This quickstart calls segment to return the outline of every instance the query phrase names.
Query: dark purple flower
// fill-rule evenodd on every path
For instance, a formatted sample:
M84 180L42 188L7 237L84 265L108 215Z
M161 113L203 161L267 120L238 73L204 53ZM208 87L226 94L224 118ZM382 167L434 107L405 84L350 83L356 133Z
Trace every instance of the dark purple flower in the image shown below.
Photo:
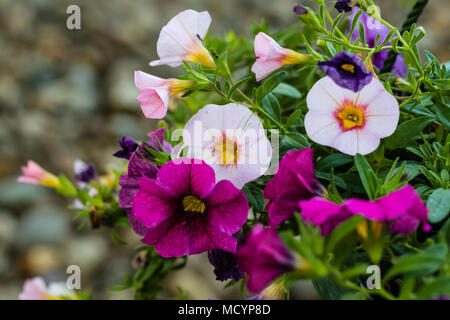
M265 288L269 283L283 274L291 271L297 266L297 261L294 256L284 244L279 237L275 229L271 228L264 228L262 224L257 224L250 231L243 246L240 247L237 252L237 260L241 270L247 273L248 278L247 285L249 290L253 292L259 292Z
M269 225L273 227L278 225L285 220L291 217L295 211L299 211L299 201L309 199L321 193L321 188L315 176L312 158L312 149L309 148L296 151L292 150L286 153L280 162L278 170L274 177L267 184L264 190L264 198L270 200L265 209L269 212Z
M317 197L312 198L312 199L304 201L300 201L299 205L301 209L301 215L302 219L313 224L317 226L321 229L321 234L325 236L331 232L342 222L346 220L353 215L344 207L335 203L329 201L323 198Z
M351 0L337 0L335 5L335 9L336 9L340 12L350 12L352 9L353 5Z
M119 141L120 146L122 149L113 154L114 157L127 159L129 160L134 151L138 148L138 143L133 139L129 137L125 136Z
M356 55L342 51L333 58L327 61L321 62L320 60L318 63L319 68L325 71L328 76L338 85L344 88L357 92L361 90L366 85L371 81L373 75L372 72L367 71L363 60Z
M362 12L361 16L359 17L359 21L363 24L364 28L365 40L367 44L370 48L374 48L377 35L379 34L380 36L378 43L378 45L382 43L386 38L391 29L384 25L380 22L373 18L369 17L366 13ZM402 55L398 55L394 64L392 70L396 76L404 77L407 73L407 69ZM372 61L373 65L379 69L383 69L384 62L387 58L389 50L383 50L372 55ZM359 32L357 28L355 29L350 40L355 41L359 36ZM355 16L360 9L358 8L353 8L353 11L349 18L351 22ZM386 45L390 45L390 41L388 41Z
M75 160L74 165L74 170L76 179L80 182L88 183L89 182L95 178L95 165L91 163L87 164L80 160Z
M146 153L141 144L138 149L138 152L132 154L128 166L128 174L120 176L119 181L121 188L119 192L119 206L127 211L127 214L131 225L136 233L140 235L144 235L147 229L135 216L132 209L132 205L134 197L139 188L139 182L142 177L155 178L159 168L144 157Z
M224 179L215 184L215 174L213 169L203 161L191 159L182 158L170 161L162 166L158 172L156 178L142 177L139 182L139 189L133 199L133 211L135 216L147 230L144 237L141 241L146 244L153 245L156 251L163 257L176 257L195 254L214 249L221 249L232 253L236 252L237 239L233 236L244 224L248 215L248 202L243 192L235 187L230 181Z
M240 269L236 259L236 254L232 253L219 249L216 249L208 251L208 257L209 261L214 267L214 273L216 276L216 280L224 281L230 279L237 281L245 277L244 273ZM239 233L238 237L237 247L237 251L244 240L241 233Z
M390 222L390 233L407 234L413 232L422 221L424 231L430 231L431 227L428 222L428 210L423 202L412 186L406 184L406 186L387 195L375 201L371 201L356 199L351 199L344 201L344 207L353 214L362 214L366 219L382 222Z
M296 13L298 15L303 15L308 13L308 10L304 7L300 5L295 5L293 8L294 13Z

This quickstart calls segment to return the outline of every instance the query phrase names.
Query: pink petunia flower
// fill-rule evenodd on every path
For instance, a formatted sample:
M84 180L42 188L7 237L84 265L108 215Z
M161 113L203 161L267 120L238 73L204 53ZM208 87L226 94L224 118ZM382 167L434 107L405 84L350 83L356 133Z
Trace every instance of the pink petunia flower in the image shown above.
M309 110L305 117L305 128L308 135L315 142L323 145L332 147L346 154L353 155L359 153L363 155L373 152L378 147L381 138L387 137L393 134L397 126L399 117L399 108L396 99L386 91L381 82L377 78L372 78L371 82L356 92L340 87L328 76L317 81L308 93L306 101Z
M321 194L321 188L315 176L312 158L312 149L303 149L296 151L292 150L286 153L280 162L278 170L274 177L267 184L264 190L264 198L270 200L265 209L269 212L269 225L273 227L278 225L285 220L291 217L295 211L299 211L299 201L308 199Z
M160 60L150 62L151 66L161 65L165 64L174 67L180 66L183 60L196 63L200 62L204 67L215 68L215 63L207 49L201 44L209 28L211 21L211 17L207 11L199 12L189 9L179 13L169 21L167 25L162 28L157 43L157 50Z
M161 119L166 115L169 102L169 97L176 94L193 85L197 82L196 81L173 79L163 79L146 73L141 71L135 71L135 84L141 93L136 99L141 103L140 107L146 118Z
M32 184L40 184L48 187L55 188L60 187L61 184L58 178L52 174L48 172L41 167L35 162L31 160L29 160L26 167L22 167L22 171L23 175L19 177L17 181L21 183Z
M257 224L251 230L246 239L244 245L239 248L237 252L237 261L242 271L246 272L248 277L247 286L251 292L259 292L265 288L269 283L283 274L294 270L298 262L294 255L284 244L279 237L275 229L269 228L264 228L262 224Z
M299 204L301 211L301 215L302 219L311 223L319 227L323 236L327 235L333 231L340 223L346 220L352 216L352 215L345 207L332 202L320 197L316 197L305 201L303 200L299 202Z
M256 80L259 81L272 72L287 64L297 64L312 58L307 55L301 54L289 49L283 48L273 39L261 31L256 36L254 42L254 48L255 54L258 58L251 68L252 72L254 72L256 76Z
M251 112L249 108L239 104L220 105L207 105L196 113L186 124L183 131L183 142L188 148L190 157L203 160L214 169L217 181L225 179L229 180L238 188L242 188L244 184L257 178L265 173L269 167L272 155L272 148L261 122L258 117Z
M195 254L214 249L221 249L232 253L236 251L237 240L233 236L243 225L247 218L249 209L248 202L243 192L235 187L228 180L223 180L216 183L214 170L202 160L181 158L170 161L161 167L155 179L144 176L140 179L139 188L133 200L133 211L135 216L147 229L144 237L141 241L146 244L153 245L157 252L164 257L176 257Z
M351 199L344 201L344 205L347 210L353 214L360 214L370 220L382 222L390 222L390 233L406 234L414 232L418 225L422 222L424 231L430 231L431 227L428 222L428 210L423 202L413 187L408 184L402 188L391 193L390 194L375 201L370 201L358 199Z
M72 299L80 299L75 293L68 289L66 287L64 283L51 283L48 288L46 284L42 277L35 277L25 281L22 292L19 295L19 300L51 300Z

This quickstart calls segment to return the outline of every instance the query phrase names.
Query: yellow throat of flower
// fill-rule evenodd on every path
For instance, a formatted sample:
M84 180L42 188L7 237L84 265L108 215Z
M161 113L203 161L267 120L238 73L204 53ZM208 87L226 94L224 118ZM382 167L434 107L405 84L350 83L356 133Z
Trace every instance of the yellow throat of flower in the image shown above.
M281 60L283 64L297 64L312 59L311 56L299 53L289 49L285 49L287 50L287 53L285 57Z
M238 159L239 153L239 149L236 143L225 138L223 138L221 142L216 145L215 150L218 153L221 166L222 165L227 165L236 164Z
M202 44L197 44L199 45L196 45L193 51L185 57L186 61L195 63L200 62L200 64L206 67L213 69L217 68L216 67L215 63L211 56L209 52Z
M190 80L170 79L169 78L170 88L170 95L174 95L179 93L192 86L196 84L196 81Z
M355 73L355 66L351 64L342 64L341 67L343 70L353 73Z
M370 221L370 227L373 239L378 239L381 234L383 228L383 224L381 222L375 221ZM357 227L356 229L358 234L365 240L369 239L368 238L369 232L368 228L369 225L366 220L363 220Z
M351 104L346 104L337 114L338 120L339 118L341 122L341 126L346 130L352 129L355 127L360 127L363 125L364 121L364 110L361 108Z
M62 186L62 185L60 181L56 176L52 174L47 172L41 180L40 183L44 186L52 188L58 188Z
M183 208L185 212L197 213L201 214L205 212L206 207L204 202L200 199L193 195L188 195L183 198L182 202Z

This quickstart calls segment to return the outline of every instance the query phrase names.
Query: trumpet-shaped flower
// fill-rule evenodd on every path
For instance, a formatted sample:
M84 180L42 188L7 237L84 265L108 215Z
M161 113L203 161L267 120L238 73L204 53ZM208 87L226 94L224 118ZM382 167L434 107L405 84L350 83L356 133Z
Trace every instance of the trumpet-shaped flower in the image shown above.
M251 68L252 72L254 72L256 76L256 80L259 81L272 72L287 64L297 64L310 59L312 57L282 47L273 39L264 33L260 31L256 36L254 42L254 48L255 54L258 58Z
M265 131L258 117L253 114L247 107L239 104L228 104L223 106L215 105L207 105L196 113L186 124L183 133L184 144L189 147L189 156L196 159L201 159L213 167L217 181L228 179L238 188L242 188L244 184L257 178L266 172L270 164L272 153L271 145L265 134Z
M161 119L166 115L170 96L174 95L195 84L195 81L174 79L163 79L146 73L141 71L135 71L135 84L141 93L136 99L141 103L140 107L146 118Z
M74 170L76 178L80 183L87 183L94 179L95 177L95 165L91 163L87 164L82 161L83 160L77 159L74 162Z
M58 178L54 175L48 172L41 167L35 162L31 160L29 160L26 167L22 167L22 171L23 175L19 177L17 181L21 183L32 184L40 184L47 187L56 188L61 187L61 183Z
M276 226L293 215L295 211L299 211L299 201L309 199L321 193L321 188L315 176L312 158L312 149L302 149L297 151L292 150L286 153L280 162L278 170L274 177L267 184L264 190L264 198L269 199L266 209L269 214L269 223L272 227Z
M74 300L79 299L77 295L73 292L67 289L64 283L51 283L48 288L46 284L42 277L35 277L25 281L22 292L19 295L19 300L55 300L70 299Z
M262 224L257 224L252 228L245 241L244 245L239 248L237 252L237 260L241 269L247 273L248 279L247 285L250 291L255 292L259 292L275 279L285 273L293 270L297 265L297 260L294 255L284 244L279 237L275 229L269 228L264 228Z
M121 148L122 149L112 155L118 158L123 158L129 160L131 156L139 146L137 142L133 139L127 136L123 136L121 140L119 140L119 144Z
M419 196L412 186L407 185L402 188L391 193L375 201L371 201L356 199L349 199L344 202L346 209L353 214L360 214L370 220L382 222L391 222L390 229L390 233L394 233L405 234L413 232L421 222L425 231L430 231L431 227L428 222L428 210Z
M375 78L361 90L356 92L340 87L329 77L324 77L315 83L307 95L307 105L309 110L305 117L305 128L308 135L315 142L323 145L332 147L346 154L353 155L359 153L363 155L373 152L379 145L380 139L391 135L396 129L399 117L399 108L396 99L389 93L385 89L379 80Z
M196 63L200 62L204 67L215 68L215 63L207 49L203 46L202 42L209 28L211 21L211 17L207 11L199 12L189 9L179 13L168 22L161 30L157 43L157 50L160 60L155 60L150 63L151 66L161 65L165 64L174 67L181 65L183 60Z
M243 225L247 219L249 207L247 199L242 191L234 187L232 183L226 180L215 182L214 170L203 161L196 159L181 158L170 161L162 166L158 172L156 178L142 177L139 182L139 188L133 200L133 211L135 216L147 229L144 237L141 241L146 244L153 245L156 251L163 257L176 257L195 254L214 249L221 249L232 253L236 252L237 239L233 236Z

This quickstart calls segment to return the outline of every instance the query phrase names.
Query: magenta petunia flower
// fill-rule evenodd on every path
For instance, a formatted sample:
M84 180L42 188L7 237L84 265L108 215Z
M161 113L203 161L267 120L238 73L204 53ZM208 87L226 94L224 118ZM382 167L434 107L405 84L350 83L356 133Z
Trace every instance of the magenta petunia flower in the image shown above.
M431 227L427 221L428 210L419 196L412 186L406 184L406 186L387 195L375 201L371 201L356 199L351 199L344 201L344 207L353 214L360 214L368 219L383 222L391 222L390 229L390 233L407 234L413 232L422 221L424 231L430 231Z
M311 199L304 201L300 201L299 205L301 209L301 215L302 219L313 224L317 226L321 229L321 234L325 236L332 232L340 223L346 220L352 216L352 215L345 207L332 202L320 197L315 197Z
M265 288L272 281L283 274L291 271L296 267L297 261L295 257L284 244L279 237L275 229L269 228L264 228L262 224L257 224L251 230L246 239L244 245L239 248L237 252L237 260L241 270L247 273L248 279L247 286L250 291L255 292L259 292Z
M367 44L370 48L374 48L377 35L381 35L378 41L378 46L385 40L387 36L390 31L390 29L377 20L362 12L361 16L359 17L359 21L363 24L364 28L365 39ZM392 70L396 76L404 77L407 73L407 69L402 55L398 55L393 66ZM384 50L373 54L372 59L373 65L381 70L383 68L384 62L387 58L389 50ZM351 40L354 41L359 37L359 33L358 28L355 29L351 37ZM354 6L352 13L349 18L351 22L356 14L360 9ZM388 41L386 45L391 45Z
M249 207L248 202L243 192L235 187L230 181L224 179L215 184L215 177L214 170L202 160L181 158L170 161L161 167L155 179L143 176L139 182L139 189L134 198L132 207L135 216L147 229L144 237L141 241L146 244L153 245L158 253L164 257L176 257L195 254L214 249L221 249L232 253L236 252L237 239L233 236L243 225L247 219Z
M264 198L270 200L265 209L269 212L269 224L273 227L279 224L293 215L295 211L299 211L299 201L309 199L321 193L321 188L315 176L312 158L312 149L302 149L297 151L292 150L286 153L280 162L278 170L274 177L267 184L264 190Z

